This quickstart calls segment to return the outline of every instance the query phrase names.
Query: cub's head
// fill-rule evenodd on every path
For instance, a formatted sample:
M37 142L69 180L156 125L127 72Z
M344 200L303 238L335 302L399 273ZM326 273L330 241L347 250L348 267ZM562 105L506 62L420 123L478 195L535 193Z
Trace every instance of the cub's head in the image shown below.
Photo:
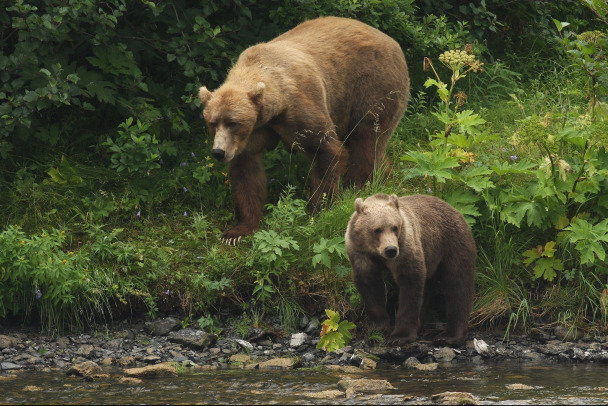
M404 229L404 221L399 211L399 202L396 195L376 194L363 201L360 197L355 200L355 212L351 218L348 226L346 239L348 245L357 250L370 253L388 259L398 257L400 247L399 238Z
M243 151L258 119L265 88L265 83L259 82L253 89L242 89L236 86L224 85L212 93L204 86L199 89L199 98L203 107L203 115L206 121L210 133L214 138L212 154L216 160L228 162Z

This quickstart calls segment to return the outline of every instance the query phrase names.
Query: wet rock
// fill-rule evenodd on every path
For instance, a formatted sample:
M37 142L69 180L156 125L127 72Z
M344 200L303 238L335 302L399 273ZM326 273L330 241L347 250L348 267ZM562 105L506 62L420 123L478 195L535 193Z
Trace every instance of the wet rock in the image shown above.
M134 357L132 356L125 356L118 359L117 359L116 363L120 366L125 367L130 366L134 366L136 363L136 361Z
M347 365L342 366L340 365L328 365L324 367L328 370L333 371L343 372L346 373L359 374L365 372L360 368L355 366Z
M292 369L299 365L301 361L297 356L293 358L277 358L271 359L267 361L259 363L258 366L259 369Z
M410 357L408 358L401 364L405 367L411 368L415 368L415 366L421 364L421 362L415 357Z
M371 370L376 369L377 363L373 359L369 358L362 358L359 368L366 370Z
M324 390L326 391L316 392L309 392L302 394L305 396L310 398L319 399L329 399L327 400L343 398L345 397L345 393L339 390Z
M179 330L181 327L181 321L175 318L171 317L167 317L167 318L156 320L145 324L144 330L151 335L156 336L167 336L170 332Z
M456 357L456 353L455 352L452 348L447 347L443 347L436 351L435 351L433 355L438 362L450 362Z
M24 368L24 366L10 362L3 362L1 363L0 364L0 370L15 370Z
M417 364L413 365L414 368L421 371L432 371L437 369L438 367L438 363L424 363L426 364L419 363L421 364Z
M452 405L476 405L477 403L476 399L472 394L465 392L443 392L443 393L432 395L431 398L432 401L439 404Z
M171 342L180 344L196 349L203 349L209 347L213 345L217 342L217 336L213 334L209 334L200 330L188 329L183 329L176 332L170 332L167 339Z
M534 387L524 384L517 383L513 384L507 385L507 389L514 390L530 390L535 389Z
M132 368L123 370L127 377L145 379L156 378L177 377L178 375L175 366L168 363L162 363L160 364L152 365L144 367L138 368Z
M74 365L67 370L66 375L71 376L90 377L103 372L101 367L96 363L92 361L87 361Z
M521 353L521 358L531 361L536 361L544 359L543 355L537 352L528 350L522 350Z
M119 380L120 383L132 385L139 385L143 383L142 379L130 377L121 377Z
M337 385L340 389L344 390L347 398L353 397L355 393L380 393L396 389L391 383L385 380L378 380L362 378L357 379L346 378L339 381Z

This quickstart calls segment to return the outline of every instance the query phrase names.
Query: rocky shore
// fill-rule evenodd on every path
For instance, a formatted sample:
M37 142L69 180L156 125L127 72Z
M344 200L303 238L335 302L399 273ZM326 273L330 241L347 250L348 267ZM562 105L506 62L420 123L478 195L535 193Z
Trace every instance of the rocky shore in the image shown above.
M54 368L65 369L86 361L92 361L102 366L139 367L168 362L174 362L186 367L194 365L207 368L227 368L235 364L248 364L251 368L264 367L264 362L278 358L297 359L293 367L313 367L319 365L353 366L365 368L407 366L440 362L489 362L511 359L526 361L608 363L608 342L606 337L593 337L569 338L568 331L562 328L534 329L527 335L511 335L506 342L503 334L473 331L465 346L459 348L437 347L429 341L419 341L405 347L387 347L380 345L368 345L361 341L353 341L347 346L337 351L328 353L316 348L321 326L319 320L303 317L300 321L300 333L286 334L277 327L268 329L250 328L246 331L228 327L217 336L193 327L182 328L182 323L177 318L169 317L150 322L122 323L84 334L47 337L30 330L7 328L0 329L0 375L14 370Z
M321 367L349 372L381 368L414 368L426 371L434 369L442 363L479 363L515 360L526 362L608 363L608 342L605 337L572 337L573 333L561 328L534 329L527 335L511 335L506 342L503 334L472 331L466 345L456 348L434 346L430 341L420 341L404 347L387 347L380 345L370 345L356 340L340 350L328 353L316 348L321 326L319 320L303 317L300 321L300 332L287 335L277 327L268 329L227 327L217 336L193 327L184 327L178 318L168 317L151 322L122 323L84 334L76 334L57 337L45 337L32 330L3 327L0 331L0 380L7 379L27 370L58 370L90 380L100 379L108 369L122 368L125 381L164 376L176 376L180 371L237 368L266 369L285 369ZM346 379L341 395L363 390L355 387L364 383ZM385 385L386 382L367 382L366 385Z

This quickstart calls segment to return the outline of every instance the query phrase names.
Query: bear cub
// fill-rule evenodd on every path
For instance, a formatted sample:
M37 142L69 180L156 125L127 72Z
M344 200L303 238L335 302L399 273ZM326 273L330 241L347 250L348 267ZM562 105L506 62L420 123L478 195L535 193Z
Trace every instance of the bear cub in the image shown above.
M468 225L462 215L449 204L435 197L422 195L414 195L399 198L395 195L377 194L364 200L360 198L355 199L355 210L348 224L345 237L347 254L353 270L353 280L364 301L367 315L374 326L383 329L388 336L386 344L400 346L415 341L424 320L424 314L433 290L439 284L444 298L447 328L435 342L450 345L461 345L466 341L469 316L472 309L476 255L476 244ZM395 317L395 325L391 332L389 315L386 308L387 295L382 275L386 269L390 272L398 289L398 307Z

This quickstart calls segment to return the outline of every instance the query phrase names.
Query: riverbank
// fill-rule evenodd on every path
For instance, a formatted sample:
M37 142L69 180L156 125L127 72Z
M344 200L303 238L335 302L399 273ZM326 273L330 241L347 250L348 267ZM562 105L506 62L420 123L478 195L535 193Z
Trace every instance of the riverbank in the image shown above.
M272 359L291 359L286 365L274 364L273 368L353 367L366 369L383 368L429 368L438 363L481 363L514 360L524 362L577 362L608 363L608 342L606 337L574 337L562 328L532 329L528 335L512 335L505 341L503 333L493 333L486 331L471 331L465 346L453 348L435 346L429 341L421 340L405 347L390 347L354 340L347 346L337 351L328 353L316 348L321 327L318 319L300 319L300 332L287 335L276 326L265 329L253 328L238 328L238 323L226 326L218 336L190 327L183 328L181 321L171 316L151 322L118 323L81 334L69 334L57 337L42 336L34 327L0 326L0 375L6 375L19 370L42 370L51 369L68 370L75 365L90 361L104 367L133 368L171 362L186 368L223 368L238 367L259 368Z

